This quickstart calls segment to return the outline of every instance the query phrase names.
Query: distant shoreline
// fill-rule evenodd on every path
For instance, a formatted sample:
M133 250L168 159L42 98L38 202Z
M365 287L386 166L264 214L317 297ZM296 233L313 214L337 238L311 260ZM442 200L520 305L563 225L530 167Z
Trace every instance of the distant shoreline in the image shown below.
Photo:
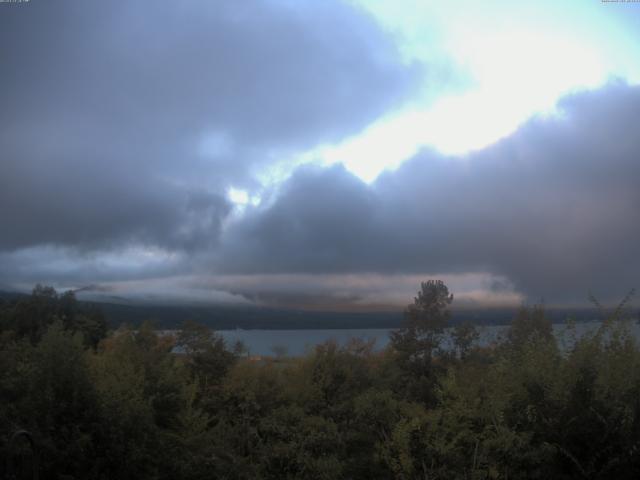
M148 320L159 330L179 329L181 324L188 320L203 324L215 330L320 330L379 329L391 329L400 327L403 323L404 317L401 311L345 312L286 309L282 308L226 306L130 304L82 301L82 303L96 307L103 312L110 328L116 328L124 324L134 327ZM480 326L509 325L520 307L496 308L458 308L452 307L451 325L467 322ZM592 321L600 317L599 312L593 307L577 308L568 308L548 307L545 313L547 318L554 324L560 324L571 318L578 322ZM21 293L0 291L0 299L12 301L27 295Z

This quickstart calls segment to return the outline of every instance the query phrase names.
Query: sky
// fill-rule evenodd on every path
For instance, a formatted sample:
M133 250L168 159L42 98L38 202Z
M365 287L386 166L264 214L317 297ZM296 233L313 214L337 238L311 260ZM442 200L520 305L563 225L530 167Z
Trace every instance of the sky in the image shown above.
M155 1L29 0L0 6L0 289L29 291L37 282L77 291L80 298L165 303L235 304L333 310L397 309L411 302L422 280L444 279L459 305L498 306L541 302L552 305L585 305L590 292L605 302L616 302L639 283L640 260L640 3L592 0L558 1L278 0Z

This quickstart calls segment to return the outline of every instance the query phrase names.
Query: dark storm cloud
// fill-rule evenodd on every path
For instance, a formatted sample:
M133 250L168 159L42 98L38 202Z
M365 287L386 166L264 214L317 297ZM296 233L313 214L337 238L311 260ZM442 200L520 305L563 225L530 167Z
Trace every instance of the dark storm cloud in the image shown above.
M0 88L0 221L4 227L0 240L0 252L47 244L89 250L116 248L134 244L188 251L207 249L216 243L223 220L231 208L224 195L229 184L250 184L254 167L276 157L356 132L382 113L405 100L420 79L420 70L401 65L391 40L361 11L334 1L306 4L278 1L115 1L105 2L60 0L0 5L0 53L3 71Z
M347 272L367 264L365 252L368 246L363 240L369 236L377 237L378 231L372 226L372 218L378 206L378 200L372 191L356 177L350 174L341 165L326 169L306 166L299 169L283 186L275 204L268 208L248 212L240 224L231 229L225 239L224 267L236 272L250 273L258 271L270 273L291 272Z
M507 277L517 288L534 298L552 301L583 300L589 289L608 298L622 295L640 279L640 88L614 83L599 90L571 95L560 101L557 115L535 117L499 143L464 157L447 158L430 151L423 152L394 171L383 174L371 185L366 185L339 166L324 169L303 167L284 185L274 203L266 207L254 209L224 237L220 265L228 271L253 272L384 272L486 272Z

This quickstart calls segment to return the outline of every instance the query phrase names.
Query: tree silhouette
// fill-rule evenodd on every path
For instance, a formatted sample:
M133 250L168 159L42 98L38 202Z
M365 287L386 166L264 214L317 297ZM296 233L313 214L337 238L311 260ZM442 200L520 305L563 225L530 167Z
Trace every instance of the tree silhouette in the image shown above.
M450 314L448 307L453 302L453 295L449 293L448 287L440 280L431 280L421 283L421 288L414 300L405 310L405 325L400 329L391 333L390 337L392 348L396 355L398 365L412 380L406 384L411 384L414 391L409 395L428 402L432 396L436 373L433 364L433 356L440 348L443 333L449 322Z

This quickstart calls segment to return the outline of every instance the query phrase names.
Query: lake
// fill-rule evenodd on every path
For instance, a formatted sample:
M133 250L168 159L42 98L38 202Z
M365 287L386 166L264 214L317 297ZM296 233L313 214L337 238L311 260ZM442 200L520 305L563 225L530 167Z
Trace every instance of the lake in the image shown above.
M247 330L237 329L218 331L230 347L237 341L242 341L248 349L250 355L271 356L275 354L274 350L282 349L288 356L298 356L303 355L315 346L329 340L335 340L341 345L345 345L350 339L358 338L367 340L371 339L375 340L374 349L381 350L389 343L389 335L392 329L328 329L306 330ZM478 328L480 334L479 345L487 345L500 339L506 332L507 326L483 326ZM566 347L571 343L570 334L565 335L567 327L565 323L553 325L554 331L562 346ZM575 327L576 337L595 330L601 322L591 322L577 323ZM640 338L640 326L636 323L632 323L631 328L636 338Z

